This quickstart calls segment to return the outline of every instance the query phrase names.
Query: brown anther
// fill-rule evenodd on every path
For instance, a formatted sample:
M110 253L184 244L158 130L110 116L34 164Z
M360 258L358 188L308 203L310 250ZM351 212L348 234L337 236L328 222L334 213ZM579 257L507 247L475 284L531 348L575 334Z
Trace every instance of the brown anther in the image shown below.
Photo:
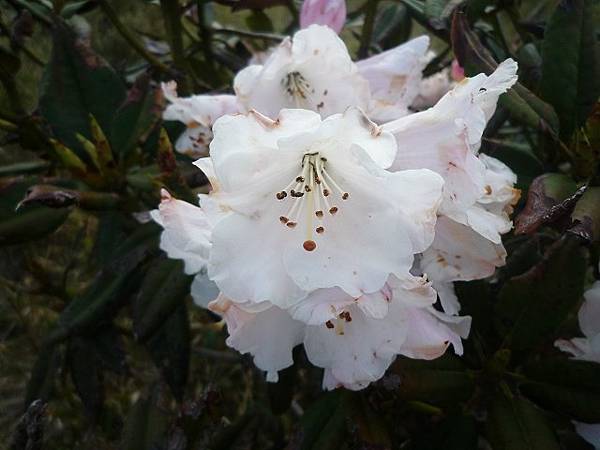
M305 240L303 244L303 248L307 251L313 251L316 249L317 245L313 240Z
M290 221L289 220L288 218L284 216L280 216L280 218L279 219L282 224L286 224Z
M300 176L299 175L296 179L296 182L300 183L305 181L304 177Z
M346 192L342 194L342 198L343 200L347 200L349 197L349 193Z
M320 227L322 226L318 227L317 227L315 231L319 234L322 234L324 231L324 227Z
M316 184L320 185L321 183L321 181L319 177L317 176L315 176L315 180Z
M283 191L276 193L276 198L279 200L281 200L287 197L287 192Z
M302 192L298 192L294 190L291 190L290 193L291 196L297 198L301 197L305 194Z
M333 215L337 213L338 211L338 207L334 206L329 209L329 213Z
M285 224L290 228L294 228L297 224L296 222L289 221Z
M323 157L320 158L322 162L327 162L327 158Z
M323 212L322 210L319 210L315 211L315 213L316 217L321 218L323 217Z
M334 327L334 325L329 319L325 324L328 329L333 329Z
M306 192L311 192L311 188L307 185L306 184L304 188Z
M325 188L324 190L323 188L323 195L326 197L330 195L330 191L329 190Z

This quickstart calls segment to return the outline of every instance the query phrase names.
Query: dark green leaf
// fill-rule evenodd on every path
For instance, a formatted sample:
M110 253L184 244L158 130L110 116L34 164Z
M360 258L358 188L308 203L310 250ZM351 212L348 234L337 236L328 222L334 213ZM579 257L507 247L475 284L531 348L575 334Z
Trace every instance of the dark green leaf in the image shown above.
M415 446L415 450L478 450L478 433L476 423L473 418L461 415L450 415L440 423L436 423L432 430L428 433L424 433L417 436L417 441Z
M546 253L544 260L525 273L508 280L501 289L495 311L497 329L505 336L505 344L514 349L527 349L554 339L554 334L571 310L579 301L582 295L587 263L587 254L577 238L563 238L552 246Z
M324 394L305 412L301 422L301 445L298 447L302 450L335 450L342 448L347 434L345 404L344 399L345 393L342 389Z
M102 370L99 358L91 341L83 338L75 337L69 341L67 352L67 362L70 374L78 394L82 401L86 411L93 422L99 417L103 406L104 398L104 387Z
M126 102L119 108L112 126L111 139L115 152L123 157L125 157L138 145L146 139L153 128L158 122L161 116L162 108L162 97L157 89L151 83L149 75L143 74L136 81L128 93Z
M543 407L553 411L568 415L574 419L590 423L600 422L600 364L593 362L554 358L529 364L524 369L524 373L527 379L520 387L521 391L531 399Z
M138 275L134 273L139 264L149 256L157 251L157 239L160 229L153 222L140 227L119 247L113 260L105 266L103 270L92 284L84 293L73 300L61 314L56 327L50 335L49 340L55 342L63 339L73 334L90 333L103 320L113 315L137 287L140 280Z
M591 242L596 242L600 240L600 187L589 187L579 200L576 205L571 216L574 225L569 229L569 232L579 236Z
M39 355L31 372L30 378L28 382L25 398L24 409L28 408L30 404L36 400L40 399L44 401L48 401L52 394L55 386L55 380L61 364L62 355L60 349L55 346L45 346L40 349Z
M148 341L146 345L156 365L161 371L165 380L176 398L181 400L185 390L188 374L190 355L190 327L186 305L181 303L168 318L165 318L164 324L160 327Z
M192 277L185 275L182 261L161 258L154 261L146 273L139 292L133 304L133 316L134 330L137 339L143 341L150 337L164 322L178 306L184 304L185 298L189 293Z
M473 378L469 374L460 360L448 354L443 357L432 361L415 360L403 357L398 358L389 371L399 375L401 382L397 392L404 400L424 400L430 402L448 402L463 401L469 399L473 393L475 386Z
M140 398L131 409L126 420L123 431L120 448L130 450L145 450L162 448L162 444L165 440L169 425L169 418L159 406L159 395L157 391L148 396Z
M560 118L560 134L563 140L568 142L573 130L583 124L600 95L600 48L597 41L593 10L594 0L561 0L549 22L545 31L542 52L543 61L540 87L544 99L552 105Z
M378 14L375 21L373 36L373 41L377 43L384 48L390 48L399 45L404 42L409 38L411 29L411 24L410 16L405 5L393 3L384 6Z
M516 396L509 398L502 392L498 392L493 400L487 423L487 436L494 450L561 450L553 430L540 410L538 409L526 399Z
M116 110L123 103L125 96L124 84L112 69L81 40L77 39L74 34L63 22L58 21L54 24L53 39L53 47L51 59L45 70L42 83L39 107L42 114L51 126L56 137L82 156L83 152L81 144L76 138L76 132L90 139L89 115L92 114L98 121L103 130L109 130Z

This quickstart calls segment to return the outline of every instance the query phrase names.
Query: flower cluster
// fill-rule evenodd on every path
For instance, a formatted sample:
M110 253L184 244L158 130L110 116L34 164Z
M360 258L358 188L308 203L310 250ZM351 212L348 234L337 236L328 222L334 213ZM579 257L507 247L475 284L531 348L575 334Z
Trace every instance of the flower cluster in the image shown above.
M277 47L262 65L250 65L235 76L235 96L176 98L171 85L165 86L171 102L166 117L201 125L210 144L210 155L194 162L210 179L211 192L199 195L199 207L176 199L163 189L161 205L151 216L164 227L160 246L170 257L184 260L186 273L197 275L191 294L207 307L224 318L229 334L227 345L253 356L256 366L267 372L267 380L277 381L277 372L293 364L292 349L302 344L311 363L324 369L323 388L361 389L381 377L397 355L425 359L440 357L451 344L457 354L463 353L461 339L467 337L471 318L458 315L460 307L453 292L452 281L485 278L504 262L505 253L500 236L512 227L509 215L519 193L513 187L516 176L502 162L478 152L484 128L493 113L499 96L516 82L516 62L507 59L493 74L465 79L430 109L410 115L408 107L417 96L428 40L424 37L355 64L342 41L327 26L311 25ZM207 277L216 284L220 295L209 303L203 302L203 280ZM224 112L239 111L215 120L216 104ZM190 127L185 139L198 127Z

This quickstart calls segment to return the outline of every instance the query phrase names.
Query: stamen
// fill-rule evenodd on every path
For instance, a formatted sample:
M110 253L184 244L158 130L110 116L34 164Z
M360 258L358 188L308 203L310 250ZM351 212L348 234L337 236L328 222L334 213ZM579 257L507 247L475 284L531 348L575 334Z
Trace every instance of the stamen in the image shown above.
M342 198L343 200L347 200L349 197L349 193L345 192L342 194Z
M295 222L289 221L286 223L287 227L292 228L293 228L298 224Z
M276 198L279 200L281 200L288 196L286 191L281 191L276 194Z
M332 215L335 215L338 211L338 207L334 206L329 209L329 213Z
M284 216L280 216L280 218L279 219L282 224L286 224L290 221L289 220L288 218Z
M303 248L307 251L313 251L316 249L317 245L313 240L305 240L303 244Z
M325 227L320 226L318 227L317 227L315 231L319 234L321 234L325 231L324 228Z
M323 217L323 212L322 210L319 210L315 211L315 213L316 217L321 218Z

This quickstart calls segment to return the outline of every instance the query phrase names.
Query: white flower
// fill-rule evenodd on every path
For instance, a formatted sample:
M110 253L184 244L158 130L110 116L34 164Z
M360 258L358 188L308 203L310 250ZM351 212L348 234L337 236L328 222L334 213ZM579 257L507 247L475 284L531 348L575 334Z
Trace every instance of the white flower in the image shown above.
M561 350L571 354L574 359L600 363L600 281L596 281L589 290L584 293L584 301L578 313L579 326L585 337L581 338L574 338L570 340L557 340L554 345ZM577 432L588 442L593 445L596 449L600 449L600 424L591 424L573 421Z
M368 80L371 97L368 112L370 118L380 123L400 118L408 114L408 108L414 101L420 90L422 71L425 65L424 55L429 45L429 36L420 36L392 49L357 62L360 75Z
M304 0L302 6L300 16L300 22L301 28L306 28L312 24L327 25L337 33L339 33L343 27L346 17L346 4L345 0Z
M423 256L421 269L436 283L483 278L492 274L495 267L504 264L505 253L501 241L501 235L509 231L512 226L509 214L519 197L519 191L513 188L517 178L508 167L494 158L478 153L484 128L495 110L498 97L515 83L517 66L513 60L506 60L489 76L482 74L464 80L445 96L431 109L402 118L381 126L384 130L392 132L396 138L399 150L391 169L396 170L427 168L436 172L445 179L443 200L439 213L442 218L436 226L436 240ZM457 307L446 284L445 291L449 306L453 311Z
M239 112L236 97L232 95L199 95L182 98L177 96L176 83L173 81L161 84L164 97L170 102L163 114L163 119L179 121L185 124L187 128L179 137L175 145L176 151L194 157L206 156L208 150L208 146L212 138L211 127L215 120L225 114Z
M454 87L455 83L450 76L450 68L446 68L428 77L423 79L419 87L418 94L411 105L416 110L423 110L433 106L448 92Z
M403 282L391 277L381 291L376 293L380 298L354 298L335 288L317 290L299 305L293 316L281 309L266 302L259 305L234 303L222 296L209 304L209 309L223 316L227 324L229 335L226 343L242 353L252 353L256 366L267 372L268 381L276 381L278 371L293 364L292 351L295 345L303 343L308 359L314 364L325 369L323 387L329 390L341 386L351 389L361 389L382 377L386 370L399 353L412 358L431 359L441 356L451 342L457 354L462 354L461 337L466 339L470 326L470 317L452 317L435 310L432 305L435 301L435 292L423 279L411 278ZM311 313L313 306L319 311L315 314ZM375 309L368 307L373 301ZM309 319L307 324L301 318Z
M344 42L329 27L313 25L282 41L263 65L251 65L238 73L234 82L234 89L240 103L247 111L253 109L274 118L282 108L302 108L318 112L324 117L337 113L341 113L351 106L359 107L375 120L385 120L407 114L407 108L417 94L424 63L422 59L430 40L424 35L400 46L357 63L353 63Z
M211 154L218 190L209 196L228 214L214 226L208 273L226 296L237 301L268 302L286 309L317 288L338 287L354 297L380 289L391 273L401 277L408 274L415 253L423 251L432 241L442 182L439 176L428 170L411 170L392 173L385 170L394 160L396 148L393 136L382 131L357 109L349 109L345 114L332 116L322 121L317 113L301 110L283 110L275 121L253 112L247 115L225 116L215 123Z

